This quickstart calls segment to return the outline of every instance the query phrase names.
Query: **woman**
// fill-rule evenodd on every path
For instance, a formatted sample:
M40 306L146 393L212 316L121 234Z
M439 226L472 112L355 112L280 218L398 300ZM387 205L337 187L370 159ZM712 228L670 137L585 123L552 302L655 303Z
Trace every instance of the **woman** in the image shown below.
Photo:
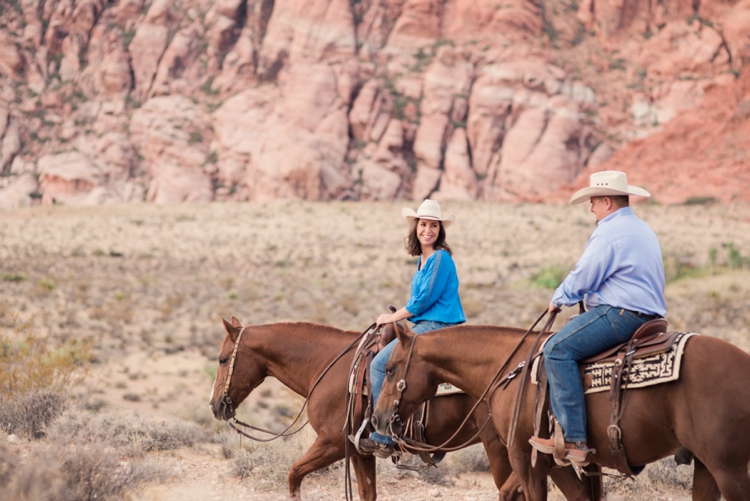
M447 218L442 218L439 203L428 199L421 204L416 213L411 208L403 208L401 215L410 227L410 231L405 240L405 246L408 253L413 256L418 256L417 269L412 281L410 298L406 305L392 314L381 314L375 322L379 325L407 319L414 323L412 330L418 334L463 323L465 318L458 292L459 283L450 248L445 241L445 229L451 225L455 217L452 213ZM395 339L379 352L372 362L370 370L373 395L373 407L376 403L385 377L385 365L398 340ZM374 453L380 457L388 457L393 451L393 440L389 437L373 432L369 438L361 438L359 446L361 450Z

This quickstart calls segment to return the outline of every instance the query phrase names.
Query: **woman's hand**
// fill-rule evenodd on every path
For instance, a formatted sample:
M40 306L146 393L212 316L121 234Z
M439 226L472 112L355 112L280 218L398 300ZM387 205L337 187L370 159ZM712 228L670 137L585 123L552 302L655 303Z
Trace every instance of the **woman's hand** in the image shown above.
M390 314L382 314L377 317L376 322L378 326L389 323L396 321L393 319L394 315Z
M378 326L388 323L395 322L406 319L411 317L413 315L404 307L403 307L392 314L382 314L377 317L376 322Z

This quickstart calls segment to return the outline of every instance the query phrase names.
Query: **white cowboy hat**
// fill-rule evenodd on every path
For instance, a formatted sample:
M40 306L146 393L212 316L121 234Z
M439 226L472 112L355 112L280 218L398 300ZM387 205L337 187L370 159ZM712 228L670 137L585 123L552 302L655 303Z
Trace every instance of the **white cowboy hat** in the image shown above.
M412 224L414 219L424 219L440 221L443 223L443 227L446 228L452 224L455 218L455 214L449 214L446 218L442 218L441 214L441 210L438 202L433 200L425 199L416 212L415 212L410 208L403 208L401 212L402 217L408 224Z
M572 205L584 202L595 196L622 196L635 195L645 197L650 197L650 193L644 189L637 187L628 185L627 180L627 176L624 172L616 171L603 171L595 173L590 176L590 186L577 191L571 198L570 203Z

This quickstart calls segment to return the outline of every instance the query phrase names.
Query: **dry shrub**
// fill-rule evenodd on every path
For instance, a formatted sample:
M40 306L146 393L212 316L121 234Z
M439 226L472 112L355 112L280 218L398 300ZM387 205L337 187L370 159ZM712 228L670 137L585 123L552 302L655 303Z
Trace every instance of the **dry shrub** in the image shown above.
M192 422L197 424L209 432L213 434L219 433L226 428L226 424L223 422L214 418L207 406L203 403L200 404L186 405L177 412L177 417L186 421Z
M0 395L9 396L16 396L43 389L50 392L65 392L72 385L82 380L86 373L86 367L91 358L90 342L73 339L54 347L50 347L47 339L38 335L33 329L33 321L19 322L18 315L12 312L1 311L0 315L7 315L12 321L11 333L0 331Z
M133 462L121 461L117 453L95 446L77 447L71 450L60 451L61 470L65 481L66 487L62 496L58 498L62 501L95 500L101 500L105 501L122 499L122 495L126 492L134 490L143 483L166 480L172 474L155 460Z
M104 447L114 447L126 455L137 456L151 451L172 450L185 446L189 447L199 442L209 441L209 434L196 424L177 419L170 420L140 417L134 412L128 412L92 414L87 411L72 409L65 413L49 427L48 437L61 444L99 444Z
M229 470L230 475L243 479L249 476L253 469L254 465L248 452L240 450L235 456L230 465Z
M29 439L38 439L43 437L46 427L68 407L68 394L45 390L33 390L28 393L6 397L0 394L0 428L10 434L15 434L23 436Z
M226 459L232 459L243 453L251 453L257 446L257 442L242 437L235 431L225 427L221 432L214 436L214 442L220 444L222 456Z
M626 499L646 499L655 492L665 492L678 493L685 496L689 496L692 485L693 475L693 465L677 465L672 457L668 457L657 462L647 465L644 471L637 476L634 481L609 477L605 477L604 488L606 493L624 495Z
M34 454L29 458L23 458L0 442L0 490L3 494L3 499L12 499L42 501L62 499L62 495L65 485L59 469L53 460L45 454Z
M490 472L490 465L485 450L481 444L477 444L446 455L444 462L451 468L456 475L467 472Z
M248 450L243 449L233 455L233 464L229 469L234 475L249 467L252 471L248 472L252 478L254 485L260 490L268 491L286 487L288 472L293 463L297 461L312 444L316 434L309 425L299 433L267 443L256 443L248 444Z
M121 461L116 453L97 446L66 448L43 446L38 446L29 455L20 456L0 443L0 490L3 494L3 499L12 499L42 501L84 501L93 500L106 501L122 499L125 493L135 491L144 483L167 480L173 473L156 461L143 461L133 462Z
M33 320L21 322L17 313L4 308L0 315L8 319L7 330L0 331L0 427L10 433L17 433L32 439L43 437L44 429L67 408L68 389L86 376L86 367L91 359L90 344L74 339L54 346L33 330Z

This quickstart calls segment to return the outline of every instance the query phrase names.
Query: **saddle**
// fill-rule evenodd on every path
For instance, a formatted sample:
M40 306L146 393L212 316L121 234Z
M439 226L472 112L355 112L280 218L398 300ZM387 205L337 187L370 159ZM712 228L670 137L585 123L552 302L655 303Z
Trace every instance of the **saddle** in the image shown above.
M619 425L622 411L621 405L624 392L626 388L625 384L634 359L637 359L666 352L672 349L676 341L684 337L684 333L667 332L667 321L663 319L656 319L645 323L640 327L629 341L579 363L583 382L585 387L584 367L591 364L610 364L612 369L609 379L609 398L612 403L610 424L607 430L609 450L617 470L631 477L634 473L628 463L622 442L622 431ZM534 434L539 437L544 409L548 409L548 384L546 372L541 361L541 349L535 354L537 369L537 396L534 417ZM556 449L553 456L558 464L565 454L561 428L549 410L550 417L550 433L554 427L556 442Z
M395 330L393 324L386 324L378 331L374 331L363 339L357 349L349 375L347 393L347 414L345 428L348 436L356 429L356 443L369 424L373 409L370 367L372 360L379 352L383 348L396 338ZM429 419L429 401L427 401L408 419L405 428L405 437L422 443L426 442L425 432ZM418 454L422 461L430 465L437 465L444 457L445 453L435 453L431 455L421 450ZM392 456L394 463L398 461L397 456Z

